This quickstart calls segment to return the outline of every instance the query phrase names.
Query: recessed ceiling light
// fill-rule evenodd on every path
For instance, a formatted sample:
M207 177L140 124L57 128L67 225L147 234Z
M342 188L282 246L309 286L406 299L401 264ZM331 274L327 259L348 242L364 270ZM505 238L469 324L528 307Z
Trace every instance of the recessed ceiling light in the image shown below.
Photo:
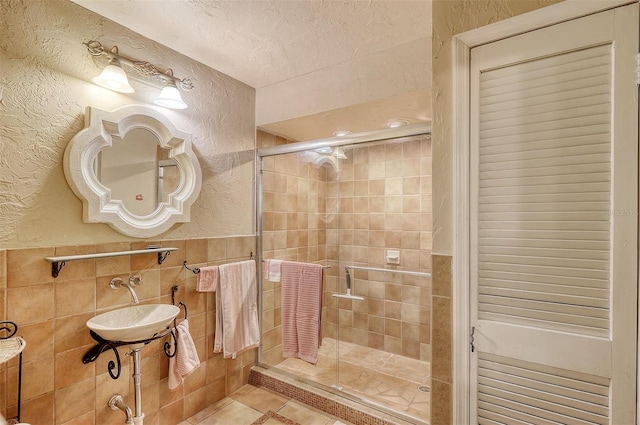
M387 122L387 126L390 128L395 128L410 124L408 120L400 119L394 119Z
M339 137L345 136L352 133L350 132L352 131L344 130L337 130L333 132L333 134L334 136Z

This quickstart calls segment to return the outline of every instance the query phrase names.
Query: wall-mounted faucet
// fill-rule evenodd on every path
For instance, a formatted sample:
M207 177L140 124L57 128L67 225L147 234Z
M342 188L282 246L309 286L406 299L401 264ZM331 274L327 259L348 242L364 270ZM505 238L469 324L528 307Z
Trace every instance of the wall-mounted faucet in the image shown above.
M133 287L142 284L142 279L141 275L134 275L130 277L128 282L126 284L120 277L113 278L110 282L110 287L113 289L118 289L124 285L129 291L131 295L134 304L139 304L139 300L137 295Z

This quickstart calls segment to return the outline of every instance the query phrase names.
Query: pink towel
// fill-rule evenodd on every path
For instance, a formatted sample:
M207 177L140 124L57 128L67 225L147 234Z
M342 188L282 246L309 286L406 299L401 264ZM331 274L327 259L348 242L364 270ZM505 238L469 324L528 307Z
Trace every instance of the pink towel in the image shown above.
M189 325L186 319L179 323L174 330L176 335L177 347L173 346L177 351L175 356L169 359L169 365L168 384L170 391L176 388L182 383L183 379L197 368L200 364L200 362L195 345L189 332Z
M317 361L318 348L321 342L320 333L322 297L322 266L317 264L291 262L285 261L281 265L282 275L282 300L281 307L282 329L282 344L284 357L296 357L315 365Z
M235 358L239 354L249 349L258 347L260 342L257 301L256 265L254 259L240 262L232 263L219 266L219 283L216 298L216 327L214 343L214 352L223 352L223 358Z
M218 283L219 267L217 266L208 266L200 268L200 271L197 276L196 291L205 292L216 291Z

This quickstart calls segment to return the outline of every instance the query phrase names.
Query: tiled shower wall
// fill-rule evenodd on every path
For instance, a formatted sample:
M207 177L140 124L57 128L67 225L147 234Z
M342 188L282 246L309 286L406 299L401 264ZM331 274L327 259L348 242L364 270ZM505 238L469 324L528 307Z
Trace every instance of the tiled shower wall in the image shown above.
M431 329L431 279L381 272L352 271L352 286L355 294L365 296L365 301L338 300L330 295L334 292L345 292L344 266L348 264L385 268L385 249L396 249L400 251L402 269L429 272L431 268L431 155L429 136L396 143L386 143L346 149L347 159L339 160L339 183L335 167L304 162L302 154L291 154L265 158L263 169L263 251L265 257L322 263L331 267L325 271L325 290L322 335L410 357L429 361L431 357L430 337ZM279 310L280 284L265 281L263 304L264 361L270 365L281 361ZM258 131L258 147L264 147L287 143L285 139Z
M215 294L195 292L196 275L183 267L183 261L194 267L246 260L255 249L255 236L208 239L178 240L5 250L0 250L0 293L3 318L18 323L19 333L26 341L22 387L22 421L40 425L121 425L125 420L124 412L111 410L106 404L113 393L122 394L133 409L132 364L126 346L118 349L123 366L120 378L114 381L107 373L107 363L116 358L112 352L106 351L93 363L83 364L82 357L94 344L84 323L92 316L111 309L128 306L131 298L127 289L114 290L109 287L110 280L117 276L127 280L133 274L142 274L143 284L135 289L142 303L171 303L171 286L179 285L175 303L182 301L187 307L190 332L197 348L201 364L175 391L169 391L167 383L168 359L164 354L161 339L142 348L142 404L146 425L175 425L239 388L248 381L249 371L256 358L256 350L251 350L233 360L225 360L220 353L212 353L215 324ZM161 265L157 265L157 254L150 254L68 262L56 279L51 276L51 265L44 257L140 249L154 243L167 247L177 247ZM16 358L0 367L0 412L11 418L16 412L18 362Z

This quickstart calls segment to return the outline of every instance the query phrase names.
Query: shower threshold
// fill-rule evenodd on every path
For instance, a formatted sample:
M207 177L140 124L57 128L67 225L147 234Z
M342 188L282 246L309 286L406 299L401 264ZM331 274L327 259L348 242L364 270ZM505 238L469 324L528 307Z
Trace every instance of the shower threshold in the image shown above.
M378 412L377 417L383 415L404 421L398 423L428 424L430 415L430 394L420 388L430 387L430 366L428 362L416 360L374 349L344 342L339 343L340 362L338 366L335 357L337 341L331 338L324 338L318 357L318 362L315 366L299 359L289 358L274 366L261 365L276 377L284 379L294 384L301 383L322 390L331 395L331 399L336 399L335 395L355 403L373 408Z

